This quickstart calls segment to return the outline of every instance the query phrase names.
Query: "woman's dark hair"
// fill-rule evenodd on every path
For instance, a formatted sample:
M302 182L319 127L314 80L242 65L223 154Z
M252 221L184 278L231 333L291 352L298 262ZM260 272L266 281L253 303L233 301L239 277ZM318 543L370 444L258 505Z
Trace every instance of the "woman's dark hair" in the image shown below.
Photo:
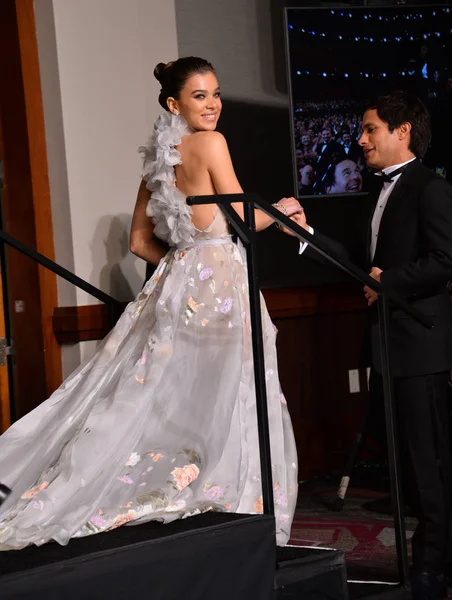
M379 97L372 103L367 106L366 110L376 110L379 118L387 124L388 128L391 133L404 123L410 123L411 127L409 149L416 157L421 158L425 155L431 138L431 124L429 111L420 99L415 94L400 90L395 90Z
M167 101L169 97L179 98L180 93L188 79L195 74L201 74L209 72L215 73L214 67L207 60L197 57L184 57L172 62L166 63L158 63L154 70L154 75L162 86L158 100L160 105L166 110L168 110Z

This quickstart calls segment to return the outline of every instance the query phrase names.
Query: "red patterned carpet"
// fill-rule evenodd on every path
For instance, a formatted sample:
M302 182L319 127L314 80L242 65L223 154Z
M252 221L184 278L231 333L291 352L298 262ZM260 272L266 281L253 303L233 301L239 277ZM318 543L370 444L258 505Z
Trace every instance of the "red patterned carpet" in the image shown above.
M334 498L334 491L330 489L320 489L313 492L301 492L293 524L290 543L294 545L330 547L345 551L349 572L356 571L375 575L394 577L397 572L397 561L393 521L390 516L382 515L367 510L361 505L368 500L381 497L379 493L361 489L353 489L349 490L343 512L333 512L326 506L328 498ZM416 523L415 519L406 518L407 539L411 537Z

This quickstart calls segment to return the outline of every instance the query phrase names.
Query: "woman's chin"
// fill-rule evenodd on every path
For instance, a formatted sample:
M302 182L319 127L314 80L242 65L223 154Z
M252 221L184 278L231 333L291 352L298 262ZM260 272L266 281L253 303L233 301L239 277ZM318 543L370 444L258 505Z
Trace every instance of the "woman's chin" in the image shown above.
M216 129L214 128L198 127L198 128L194 130L198 132L204 132L213 131Z
M193 122L189 122L187 121L188 126L193 130L198 132L205 131L212 131L216 130L217 122L208 123L197 121Z
M217 121L212 121L214 122L203 122L199 124L199 129L205 131L213 131L215 130L217 125Z

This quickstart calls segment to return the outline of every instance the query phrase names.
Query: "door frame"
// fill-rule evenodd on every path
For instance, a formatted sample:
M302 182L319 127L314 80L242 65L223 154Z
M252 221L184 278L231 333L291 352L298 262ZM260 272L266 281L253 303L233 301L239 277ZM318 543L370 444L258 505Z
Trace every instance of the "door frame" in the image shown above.
M53 261L55 256L44 116L33 0L1 0L0 5L0 78L8 84L2 88L6 91L0 101L0 117L3 134L6 190L2 202L5 230ZM17 353L14 359L15 378L18 382L15 401L17 409L12 416L21 416L43 401L60 385L62 378L61 349L53 333L52 324L53 311L58 305L57 279L53 273L13 250L7 250L8 297L11 309L10 319ZM15 310L16 302L23 299L29 311L25 317ZM34 397L29 398L30 388L23 381L28 372L33 379Z

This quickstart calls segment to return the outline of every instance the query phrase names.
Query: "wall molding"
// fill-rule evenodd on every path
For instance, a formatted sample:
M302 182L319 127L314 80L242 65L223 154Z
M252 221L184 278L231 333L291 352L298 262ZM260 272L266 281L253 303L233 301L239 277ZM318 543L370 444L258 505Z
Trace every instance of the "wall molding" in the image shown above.
M279 319L359 311L368 309L360 286L355 284L335 284L303 288L275 288L262 290L271 319ZM58 307L54 309L52 320L54 335L59 344L73 344L78 342L103 339L109 330L107 305L97 304L95 305L63 307Z

